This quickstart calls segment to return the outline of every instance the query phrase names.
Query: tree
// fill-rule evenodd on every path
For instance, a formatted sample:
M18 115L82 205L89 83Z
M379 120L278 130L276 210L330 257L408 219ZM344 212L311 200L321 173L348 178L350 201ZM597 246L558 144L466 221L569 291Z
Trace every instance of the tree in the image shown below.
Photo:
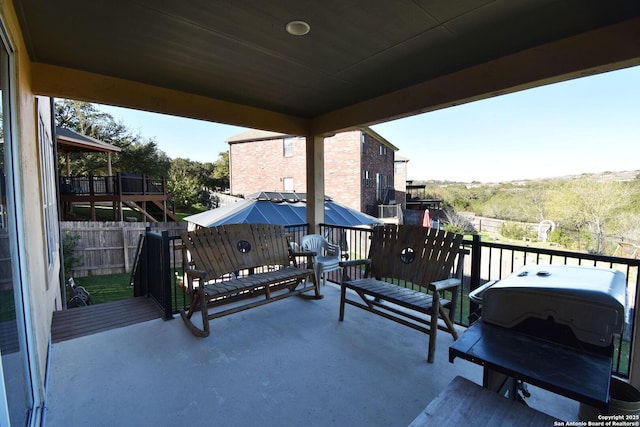
M229 151L219 152L219 157L213 165L214 167L213 176L217 183L215 186L224 187L224 188L228 187L230 182L229 159Z
M587 231L593 236L593 246L590 250L595 253L603 253L605 248L605 238L608 233L612 233L619 229L620 225L619 220L621 212L625 211L628 201L629 193L628 188L623 183L615 181L609 182L598 181L592 177L583 177L570 181L560 189L556 188L551 194L548 204L548 211L562 227L576 230L580 232Z
M99 111L95 105L86 102L71 100L57 100L55 107L56 126L65 127L88 136L121 148L121 153L114 153L112 160L113 171L133 172L156 177L167 176L167 192L180 207L188 207L203 201L200 194L204 188L229 187L229 152L221 152L215 163L203 163L180 158L172 160L162 151L158 149L157 144L153 139L146 139L139 135L130 131L124 123L114 120L111 115ZM71 169L74 174L85 175L90 172L107 175L107 157L102 153L71 153Z
M162 151L157 148L157 144L150 139L145 142L136 141L128 142L130 141L120 142L122 150L116 157L114 165L120 172L134 172L157 177L162 176L167 176L171 165L171 159Z
M539 222L544 219L553 220L557 226L555 230L549 237L551 241L562 244L566 248L580 250L586 249L599 253L614 253L617 240L640 244L640 174L636 174L608 172L599 174L584 174L578 177L573 176L513 182L482 184L476 184L427 181L427 190L432 197L443 200L445 206L454 208L459 211L471 211L478 215L492 217L514 222Z
M549 218L547 213L546 206L548 198L547 186L539 183L534 183L529 186L521 201L521 205L523 212L523 221L534 219L535 222L539 222Z
M202 188L201 178L207 174L203 174L203 164L182 158L172 160L167 179L167 191L178 206L182 208L188 208L199 202Z
M65 127L85 135L116 146L123 150L119 153L114 153L112 163L114 171L127 172L134 172L157 177L166 176L170 165L170 160L163 151L159 150L154 140L142 138L139 134L132 133L123 122L115 120L110 114L101 112L91 103L73 100L57 100L55 104L55 114L56 126ZM89 153L71 153L71 169L74 174L86 174L90 172L106 175L107 171L107 157L102 153Z

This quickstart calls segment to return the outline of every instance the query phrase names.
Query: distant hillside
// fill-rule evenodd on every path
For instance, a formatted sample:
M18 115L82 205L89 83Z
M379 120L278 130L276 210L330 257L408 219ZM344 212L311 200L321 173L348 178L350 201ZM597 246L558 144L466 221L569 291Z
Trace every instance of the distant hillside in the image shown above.
M621 182L628 181L632 181L636 179L640 179L640 170L632 171L609 171L598 173L586 173L578 175L568 175L553 177L540 178L524 180L517 180L494 182L482 182L476 181L468 182L440 180L412 180L413 185L419 185L423 184L428 185L445 186L449 185L462 184L476 186L493 186L505 184L510 185L524 185L534 183L540 183L554 181L562 182L582 178L590 178L600 182L613 181L617 181Z
M640 170L636 170L634 171L618 171L616 172L608 171L600 173L586 173L578 175L568 175L557 177L541 178L530 180L524 180L508 181L507 183L515 184L518 183L534 182L563 181L573 180L583 178L590 178L601 182L614 181L623 182L636 180L640 175Z
M640 170L575 175L527 180L518 180L495 183L435 181L412 182L416 185L425 184L424 197L442 200L446 209L456 212L470 212L479 216L514 222L537 223L543 220L550 220L557 225L556 241L567 247L574 245L596 253L609 253L615 250L618 241L640 242Z

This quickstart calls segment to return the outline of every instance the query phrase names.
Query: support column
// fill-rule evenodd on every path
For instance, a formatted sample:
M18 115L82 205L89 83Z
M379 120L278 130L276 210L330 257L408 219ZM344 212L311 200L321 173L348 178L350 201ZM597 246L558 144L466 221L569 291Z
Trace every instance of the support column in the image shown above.
M107 152L107 176L105 177L106 183L106 190L109 194L113 194L113 182L112 161L112 157L111 152ZM115 201L114 203L114 210L115 208Z
M73 211L73 202L63 202L63 211L65 219L67 219L72 215L70 215ZM65 155L65 160L66 178L70 178L71 169L70 162L70 152L66 150ZM72 181L69 179L69 184L71 185ZM70 187L72 191L74 187Z
M311 234L319 232L319 224L324 222L324 137L317 135L307 135L306 140L306 178L307 186L306 190L307 196L307 221L309 225L309 233Z
M113 175L112 170L112 157L111 152L107 152L107 174L110 178Z
M68 150L66 153L65 151L65 156L66 172L66 176L69 177L70 177L71 170L70 163L70 153Z

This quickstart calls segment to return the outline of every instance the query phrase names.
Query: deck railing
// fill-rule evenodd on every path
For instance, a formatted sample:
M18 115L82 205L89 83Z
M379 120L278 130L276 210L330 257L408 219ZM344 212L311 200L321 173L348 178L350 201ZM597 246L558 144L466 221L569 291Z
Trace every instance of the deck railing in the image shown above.
M455 320L460 325L467 326L478 318L480 311L468 298L468 292L491 280L499 280L525 265L581 265L616 269L624 273L627 280L628 301L633 314L636 293L640 285L640 260L550 249L482 241L478 235L463 242L470 253L465 257L464 275L462 296L459 300ZM155 282L152 287L144 285L144 289L153 295L160 304L164 306L167 313L176 313L181 309L188 306L189 298L185 293L182 266L181 243L179 236L169 236L165 233L151 233L150 239L145 239L145 244L158 247L150 250L150 256L145 263L139 265L149 273L139 274L140 280ZM334 226L322 224L320 232L332 242L340 245L343 259L367 258L371 229L366 227L361 228ZM613 373L624 378L628 378L630 365L630 350L632 346L635 326L631 315L622 335L616 338L615 344ZM306 234L307 226L303 224L288 229L292 242L299 242L302 235ZM340 271L327 272L328 280L340 282ZM357 277L362 271L353 269L346 273L351 277Z
M128 173L118 173L112 176L100 176L91 174L83 176L60 177L60 193L64 195L85 196L108 196L131 195L164 195L166 190L165 181L164 177L156 178L140 174Z
M134 263L134 269L132 273L132 283L135 297L142 296L152 297L158 304L163 311L166 319L172 318L174 312L172 300L176 297L171 290L171 277L176 267L175 258L176 251L175 244L179 239L175 236L169 236L169 231L155 232L148 229L140 242Z

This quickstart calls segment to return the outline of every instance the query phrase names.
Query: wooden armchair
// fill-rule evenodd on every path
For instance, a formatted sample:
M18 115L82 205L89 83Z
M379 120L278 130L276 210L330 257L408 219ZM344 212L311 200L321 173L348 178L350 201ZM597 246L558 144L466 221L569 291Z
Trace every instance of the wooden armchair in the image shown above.
M429 335L428 363L433 363L438 328L448 331L457 340L457 333L451 320L455 315L455 310L462 277L464 251L461 247L462 235L419 226L387 224L373 228L369 259L346 261L340 263L344 268L341 286L340 321L344 320L344 309L346 304L358 307L423 332ZM363 278L348 279L348 268L355 266L365 267ZM443 299L441 293L446 290L451 291L451 300ZM353 293L347 294L347 290L354 291L359 298L350 299ZM443 319L444 325L439 325L438 318ZM357 272L351 268L351 273Z

